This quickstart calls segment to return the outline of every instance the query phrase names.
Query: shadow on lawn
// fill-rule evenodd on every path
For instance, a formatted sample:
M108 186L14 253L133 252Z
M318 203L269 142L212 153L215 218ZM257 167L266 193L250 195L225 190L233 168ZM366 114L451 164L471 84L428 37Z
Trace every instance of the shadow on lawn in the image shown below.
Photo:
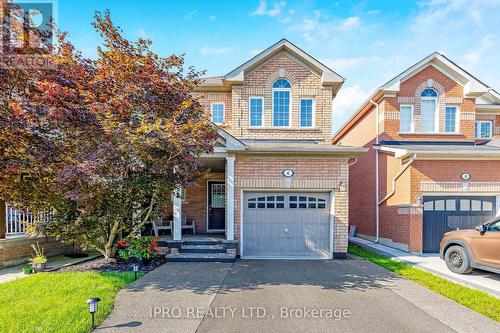
M333 289L340 292L355 290L364 291L375 288L385 288L393 281L400 278L388 271L367 261L358 259L350 259L348 260L253 260L238 260L234 263L168 263L148 274L139 280L131 284L126 288L126 292L157 291L189 291L199 294L218 292L220 294L248 290L254 290L269 286L289 285L306 286L316 286L326 289Z

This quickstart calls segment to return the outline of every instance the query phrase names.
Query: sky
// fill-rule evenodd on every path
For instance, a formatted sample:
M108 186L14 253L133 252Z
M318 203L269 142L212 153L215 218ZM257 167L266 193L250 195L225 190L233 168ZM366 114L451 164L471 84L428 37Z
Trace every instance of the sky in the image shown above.
M345 78L346 82L334 100L333 113L334 131L338 129L369 96L372 91L413 64L435 51L441 52L493 88L500 91L500 0L343 1L313 0L292 1L288 0L220 0L214 1L182 0L58 0L58 22L60 29L68 32L70 40L88 57L95 57L99 40L91 25L94 12L109 9L114 22L121 27L125 36L131 39L146 38L153 40L153 50L162 56L185 54L187 64L206 71L207 76L224 75L282 38L286 38Z

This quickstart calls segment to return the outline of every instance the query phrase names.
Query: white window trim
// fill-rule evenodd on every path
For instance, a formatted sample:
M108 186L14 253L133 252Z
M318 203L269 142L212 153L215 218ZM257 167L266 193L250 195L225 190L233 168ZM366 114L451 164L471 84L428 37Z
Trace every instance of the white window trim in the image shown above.
M435 116L434 133L440 133L439 132L439 99L438 101L439 94L438 97L424 97L420 96L421 100L434 100L435 102ZM422 107L420 107L421 113L422 115ZM422 132L425 133L432 133L434 132Z
M277 128L288 128L292 127L292 89L290 88L272 88L272 99L271 116L272 114L271 121L271 126ZM276 91L288 91L289 93L289 122L288 126L275 126L274 123L274 92Z
M310 96L304 96L299 99L299 116L298 123L299 127L304 128L315 128L316 114L316 101L314 97ZM312 100L312 119L311 126L302 126L301 123L301 113L302 115L301 102L303 100Z
M250 96L248 100L248 123L249 127L256 128L260 128L265 127L265 114L264 109L265 111L264 102L264 97L262 96ZM256 126L251 124L251 106L250 101L253 99L258 99L262 100L262 107L261 124L260 126Z
M478 138L476 135L475 139L480 139L478 140L487 139L491 139L493 136L493 121L489 120L477 120L475 123L475 130L479 136ZM480 134L480 124L482 123L490 123L490 127L489 136L487 137L481 137Z
M444 113L445 111L444 117L445 121L444 128L444 132L447 133L460 133L460 106L456 104L446 104L445 106ZM448 108L449 107L453 107L456 109L455 122L455 131L453 132L447 132L446 129L446 108Z
M410 120L410 130L409 132L403 131L401 131L401 115L400 118L400 124L399 128L401 133L414 133L415 131L414 111L414 105L410 104L401 104L399 110L401 114L401 108L404 107L410 107L411 111Z
M211 105L210 110L211 108L211 120L216 124L224 124L225 122L225 103L223 102L212 102ZM214 120L213 113L213 106L217 104L222 104L223 106L223 121L221 122L217 122L217 123L212 120Z

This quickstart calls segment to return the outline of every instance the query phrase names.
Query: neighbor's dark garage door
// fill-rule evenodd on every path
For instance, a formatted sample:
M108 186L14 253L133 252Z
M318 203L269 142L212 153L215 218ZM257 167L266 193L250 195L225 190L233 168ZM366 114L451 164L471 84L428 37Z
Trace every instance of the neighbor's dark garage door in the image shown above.
M490 219L496 215L496 198L493 196L426 196L424 200L423 225L423 252L430 253L439 252L439 244L445 232L458 229L473 229L478 225Z

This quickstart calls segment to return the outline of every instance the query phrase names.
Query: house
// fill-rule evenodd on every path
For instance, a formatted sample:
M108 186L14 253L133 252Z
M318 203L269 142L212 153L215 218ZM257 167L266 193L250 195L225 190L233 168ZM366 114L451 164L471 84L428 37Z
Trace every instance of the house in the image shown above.
M287 40L283 39L223 76L206 78L194 92L218 129L219 137L213 153L200 157L202 172L195 183L181 191L183 195L174 196L172 204L164 214L173 218L173 241L181 244L185 239L181 229L183 219L194 220L196 234L221 233L225 240L237 242L237 252L244 258L306 258L313 259L346 257L348 225L348 168L365 149L331 145L332 131L332 101L344 82L342 77ZM175 245L171 242L167 245L174 249Z
M500 95L494 90L441 54L436 52L417 63L380 87L369 98L334 136L332 143L338 146L360 146L368 148L369 152L359 157L358 162L350 167L349 178L349 220L351 225L356 226L358 236L374 240L393 247L412 252L438 252L440 240L445 232L456 229L472 228L500 213Z

